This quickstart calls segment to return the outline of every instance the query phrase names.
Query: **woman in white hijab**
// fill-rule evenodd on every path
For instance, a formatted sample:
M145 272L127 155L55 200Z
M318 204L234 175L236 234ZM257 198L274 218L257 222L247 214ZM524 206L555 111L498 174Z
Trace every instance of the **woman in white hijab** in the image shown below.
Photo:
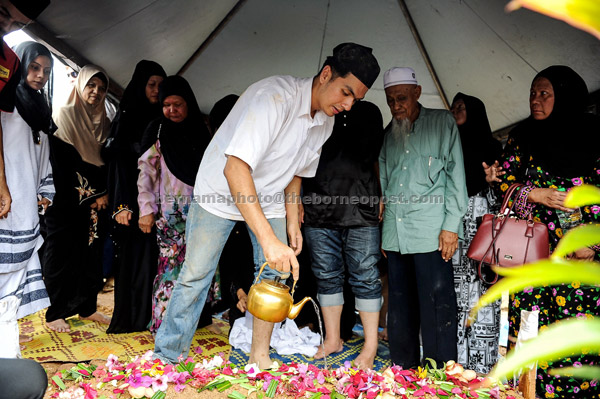
M97 294L103 285L102 270L102 227L100 223L107 206L106 169L99 151L107 137L110 122L106 116L104 101L108 84L108 76L100 67L89 65L82 68L66 104L55 113L54 120L59 129L50 140L51 158L56 192L53 205L46 213L47 235L43 266L44 277L51 303L46 315L47 326L56 332L70 332L70 327L66 319L72 315L106 324L110 323L110 318L96 311Z

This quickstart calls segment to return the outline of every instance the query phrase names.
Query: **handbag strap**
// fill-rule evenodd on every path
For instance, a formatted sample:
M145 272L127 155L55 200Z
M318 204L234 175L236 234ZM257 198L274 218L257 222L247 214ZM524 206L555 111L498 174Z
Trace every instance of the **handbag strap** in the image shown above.
M500 213L507 215L508 215L507 210L509 201L517 189L524 186L522 183L513 183L508 189L505 194L504 197L500 210ZM512 211L513 208L515 204L514 200L513 203L509 209L508 210L508 211Z
M497 273L493 281L486 281L482 273L482 269L483 261L488 254L492 249L492 264L498 264L498 252L500 251L495 249L495 244L503 229L506 223L508 216L516 204L514 200L510 208L508 208L508 204L512 196L516 190L524 185L520 183L513 183L506 192L501 206L499 214L495 215L492 221L492 227L491 232L493 239L478 265L478 273L481 280L490 285L495 283L498 279ZM500 220L501 225L497 232L495 226L497 220Z

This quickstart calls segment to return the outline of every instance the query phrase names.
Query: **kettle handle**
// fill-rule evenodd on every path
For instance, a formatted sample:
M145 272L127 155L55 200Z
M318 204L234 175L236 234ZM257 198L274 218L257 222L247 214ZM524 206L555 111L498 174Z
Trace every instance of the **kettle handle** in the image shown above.
M268 265L268 262L264 262L260 269L258 274L256 278L255 279L254 284L257 284L261 274L263 271L266 265ZM294 293L297 280L294 280L291 292L290 295L291 293L292 299Z
M263 271L265 267L268 263L269 262L264 262L260 269L258 274L255 279L254 284L254 285L257 284L261 274Z

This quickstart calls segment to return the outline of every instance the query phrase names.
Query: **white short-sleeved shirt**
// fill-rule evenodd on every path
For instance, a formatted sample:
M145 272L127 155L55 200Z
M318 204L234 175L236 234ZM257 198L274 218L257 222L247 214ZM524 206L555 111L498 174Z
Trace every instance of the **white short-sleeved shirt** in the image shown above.
M235 220L244 220L235 204L223 172L228 155L238 157L250 166L258 198L241 198L248 202L259 201L266 218L285 218L284 190L295 176L306 177L313 177L316 172L322 145L331 134L335 119L319 111L311 118L311 100L312 78L297 78L290 76L274 76L262 80L250 86L241 96L211 141L204 154L195 183L194 192L195 200L207 211L220 217Z

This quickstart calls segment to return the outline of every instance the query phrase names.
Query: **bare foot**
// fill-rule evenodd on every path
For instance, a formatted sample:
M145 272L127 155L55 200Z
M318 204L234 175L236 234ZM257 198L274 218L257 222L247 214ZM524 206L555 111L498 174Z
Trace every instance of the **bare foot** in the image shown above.
M91 315L86 317L81 317L80 315L80 319L85 320L89 320L98 322L102 324L110 324L111 320L111 318L98 312L96 312Z
M206 329L212 333L215 334L220 334L221 332L220 328L215 324L213 322L213 324L206 326Z
M329 341L325 340L324 344L324 348L325 356L327 356L333 353L341 352L343 349L343 341L338 338L337 340ZM315 359L321 359L324 357L323 352L323 347L319 346L317 353L314 356Z
M31 326L25 326L21 325L20 327L19 325L20 332L24 334L27 333L33 333L35 330L35 328Z
M258 365L258 367L262 370L266 370L271 369L272 366L274 362L273 361L269 356L257 356L257 358L253 358L251 357L247 363L251 364L253 363Z
M20 334L19 337L19 341L20 345L22 343L30 342L34 339L32 337L22 334Z
M114 277L109 277L111 278L107 279L103 287L102 292L106 293L110 292L114 290L114 286L115 282Z
M354 359L354 363L357 368L363 370L372 369L374 361L375 355L366 354L363 350L361 352L358 357Z
M63 319L58 319L51 322L46 322L47 327L54 331L61 333L66 333L70 332L70 327L68 323Z

